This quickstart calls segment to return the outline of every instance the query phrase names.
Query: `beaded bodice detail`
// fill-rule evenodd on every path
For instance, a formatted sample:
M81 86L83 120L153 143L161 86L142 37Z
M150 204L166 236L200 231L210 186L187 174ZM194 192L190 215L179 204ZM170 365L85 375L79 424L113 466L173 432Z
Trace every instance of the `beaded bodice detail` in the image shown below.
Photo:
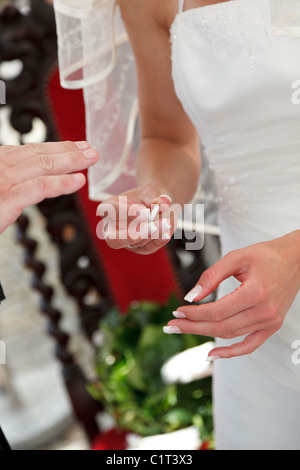
M276 206L285 204L289 226L300 225L299 204L295 205L295 201L300 199L300 107L292 103L292 85L299 76L300 38L272 37L269 0L231 0L224 2L181 12L175 18L170 31L172 48L172 72L176 94L200 135L204 149L215 175L221 218L237 225L252 227L260 225L265 233L268 229L266 223L273 225L273 216L276 217ZM271 216L260 220L262 209Z

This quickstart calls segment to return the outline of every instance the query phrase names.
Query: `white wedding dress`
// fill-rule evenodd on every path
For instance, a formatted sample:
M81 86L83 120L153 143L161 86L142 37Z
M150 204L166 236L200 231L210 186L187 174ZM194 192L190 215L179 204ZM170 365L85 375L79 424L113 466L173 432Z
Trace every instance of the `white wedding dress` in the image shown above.
M271 29L269 0L231 0L226 2L183 11L183 1L179 1L179 9L171 28L173 78L176 92L184 108L199 132L205 152L215 175L219 201L219 221L221 232L222 254L262 241L274 239L300 228L300 106L292 103L292 83L300 77L300 38L272 36ZM300 339L300 295L298 295L287 316L283 327L253 354L233 359L216 361L214 365L214 387L216 449L244 450L249 449L300 449L300 366L292 362L293 342ZM222 297L239 286L233 277L220 285L218 297ZM217 344L229 344L231 341L217 340Z

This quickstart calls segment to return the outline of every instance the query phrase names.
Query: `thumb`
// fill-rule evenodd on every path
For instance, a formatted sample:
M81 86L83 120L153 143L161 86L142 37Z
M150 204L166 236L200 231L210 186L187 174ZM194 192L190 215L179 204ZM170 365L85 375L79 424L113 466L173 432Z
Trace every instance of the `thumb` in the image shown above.
M170 205L172 204L172 199L170 195L166 194L162 194L157 198L152 201L153 204L162 204L164 203Z
M151 209L150 220L154 221L158 213L163 214L169 211L170 208L172 204L172 199L169 195L165 194L163 194L159 196L160 197L154 199L151 204Z
M189 302L199 301L202 300L217 289L221 282L228 278L232 276L236 276L241 273L241 269L244 263L242 263L242 257L238 249L237 251L233 251L227 254L213 265L203 272L198 282L194 288L186 295L184 299Z

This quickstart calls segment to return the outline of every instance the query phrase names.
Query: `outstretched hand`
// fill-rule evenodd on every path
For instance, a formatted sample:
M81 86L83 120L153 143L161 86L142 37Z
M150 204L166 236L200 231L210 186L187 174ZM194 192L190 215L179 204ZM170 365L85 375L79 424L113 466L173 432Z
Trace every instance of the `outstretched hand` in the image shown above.
M97 162L99 157L97 152L86 142L65 142L59 143L30 144L22 146L0 146L0 234L17 219L25 208L38 203L45 199L73 193L80 189L85 183L85 176L81 172Z
M172 203L171 196L162 188L157 184L152 182L126 192L119 196L112 196L99 205L97 213L102 218L97 227L97 235L100 239L104 239L110 248L117 249L124 248L141 255L148 255L157 251L167 244L174 232L176 225L176 217L179 210L178 205Z
M242 341L229 346L216 348L209 352L209 359L230 358L252 353L259 347L272 335L281 328L287 313L300 288L300 231L296 231L278 239L253 245L249 247L232 251L203 273L194 289L185 298L188 302L200 301L204 299L216 289L222 281L233 276L241 283L239 287L231 293L212 303L180 307L174 314L177 319L169 322L168 326L164 329L166 333L187 333L227 339L244 337Z

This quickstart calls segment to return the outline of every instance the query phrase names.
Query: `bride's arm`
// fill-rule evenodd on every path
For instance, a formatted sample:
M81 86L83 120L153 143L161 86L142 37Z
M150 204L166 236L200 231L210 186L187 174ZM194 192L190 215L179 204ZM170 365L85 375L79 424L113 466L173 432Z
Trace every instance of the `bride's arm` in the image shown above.
M192 199L198 187L201 166L199 136L185 112L175 93L172 78L170 36L168 22L168 7L174 11L170 13L176 14L175 2L162 2L158 0L145 1L137 0L118 0L122 15L132 46L135 57L138 83L138 93L141 124L141 143L138 151L136 168L138 187L117 197L111 197L99 206L98 214L103 217L97 228L98 237L105 238L108 245L113 249L129 248L140 254L154 253L165 245L174 231L176 224L176 215L182 206ZM135 229L134 221L130 216L133 207L148 208L159 203L162 212L169 209L170 199L173 203L170 217L165 214L163 219L157 216L155 222L144 222L139 231ZM121 214L126 214L125 220L120 220ZM168 198L160 197L167 194Z
M198 135L182 107L175 93L171 73L171 54L167 15L168 11L163 2L155 0L150 2L137 0L119 0L122 15L135 55L138 80L138 88L142 133L142 138L137 161L137 175L139 184L144 185L154 181L162 188L163 192L169 194L176 203L184 204L191 200L197 188L200 170L199 142Z

